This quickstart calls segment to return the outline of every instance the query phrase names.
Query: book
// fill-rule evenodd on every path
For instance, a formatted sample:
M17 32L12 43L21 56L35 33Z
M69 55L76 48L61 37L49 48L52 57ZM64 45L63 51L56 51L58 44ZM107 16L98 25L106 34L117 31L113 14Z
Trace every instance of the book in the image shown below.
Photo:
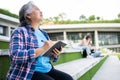
M53 54L53 49L55 49L55 48L59 50L67 45L67 44L61 41L57 41L57 42L44 53L43 56L53 56L53 55L52 52Z

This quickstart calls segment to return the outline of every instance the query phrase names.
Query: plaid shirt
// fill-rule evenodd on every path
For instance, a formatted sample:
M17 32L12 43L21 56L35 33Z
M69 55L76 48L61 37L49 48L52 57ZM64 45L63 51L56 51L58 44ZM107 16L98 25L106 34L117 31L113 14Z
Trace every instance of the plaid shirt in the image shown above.
M32 76L34 72L35 66L35 49L38 48L38 42L36 37L34 33L34 29L31 26L27 25L28 26L19 27L13 31L13 32L11 36L10 43L10 55L11 65L9 70L7 76L6 80L31 80ZM47 39L49 39L48 35L45 32L41 30Z

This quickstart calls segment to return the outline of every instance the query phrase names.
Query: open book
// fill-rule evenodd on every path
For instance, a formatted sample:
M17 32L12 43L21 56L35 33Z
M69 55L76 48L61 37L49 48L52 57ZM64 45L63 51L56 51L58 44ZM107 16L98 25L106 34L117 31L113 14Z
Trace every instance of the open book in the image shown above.
M53 49L55 49L55 48L59 50L63 47L65 47L67 44L61 41L57 41L54 45L43 54L43 56L52 56Z

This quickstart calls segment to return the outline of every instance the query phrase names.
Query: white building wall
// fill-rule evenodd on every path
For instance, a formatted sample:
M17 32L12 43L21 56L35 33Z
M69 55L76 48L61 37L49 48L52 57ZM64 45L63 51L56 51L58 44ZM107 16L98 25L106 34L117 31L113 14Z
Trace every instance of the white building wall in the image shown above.
M6 36L4 36L0 35L0 41L2 41L9 42L11 33L11 28L15 28L19 26L18 25L19 23L7 20L4 19L0 17L0 25L7 27L6 28ZM15 20L19 20L17 19L15 19ZM8 18L10 17L5 17ZM6 16L6 15L5 14L5 16ZM14 20L14 19L13 19L13 20Z

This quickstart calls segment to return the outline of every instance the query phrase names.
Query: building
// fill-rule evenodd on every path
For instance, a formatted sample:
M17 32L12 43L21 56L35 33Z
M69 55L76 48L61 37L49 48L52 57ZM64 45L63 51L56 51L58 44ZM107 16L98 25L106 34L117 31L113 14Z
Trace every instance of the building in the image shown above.
M117 52L120 52L120 23L91 23L93 24L89 23L91 24L73 24L57 25L51 25L41 26L39 27L47 31L51 39L55 41L59 40L63 40L67 42L71 42L75 44L79 44L82 39L87 33L91 34L92 38L92 42L93 46L98 47L96 48L100 47L107 48L113 50Z
M69 43L75 44L79 44L81 40L87 33L91 34L92 38L92 42L93 46L98 47L108 48L117 52L120 52L120 23L91 23L87 24L73 24L51 25L41 25L40 28L45 30L49 35L51 39L55 41L59 40L63 40ZM7 42L7 46L8 45L11 33L13 29L17 27L19 23L18 19L11 17L1 14L0 15L0 44L2 45L6 45ZM0 49L2 49L6 48L6 46L1 46Z
M0 46L1 44L0 49L8 49L9 45L10 36L13 29L17 27L19 23L18 19L8 16L4 15L5 14L0 14Z

